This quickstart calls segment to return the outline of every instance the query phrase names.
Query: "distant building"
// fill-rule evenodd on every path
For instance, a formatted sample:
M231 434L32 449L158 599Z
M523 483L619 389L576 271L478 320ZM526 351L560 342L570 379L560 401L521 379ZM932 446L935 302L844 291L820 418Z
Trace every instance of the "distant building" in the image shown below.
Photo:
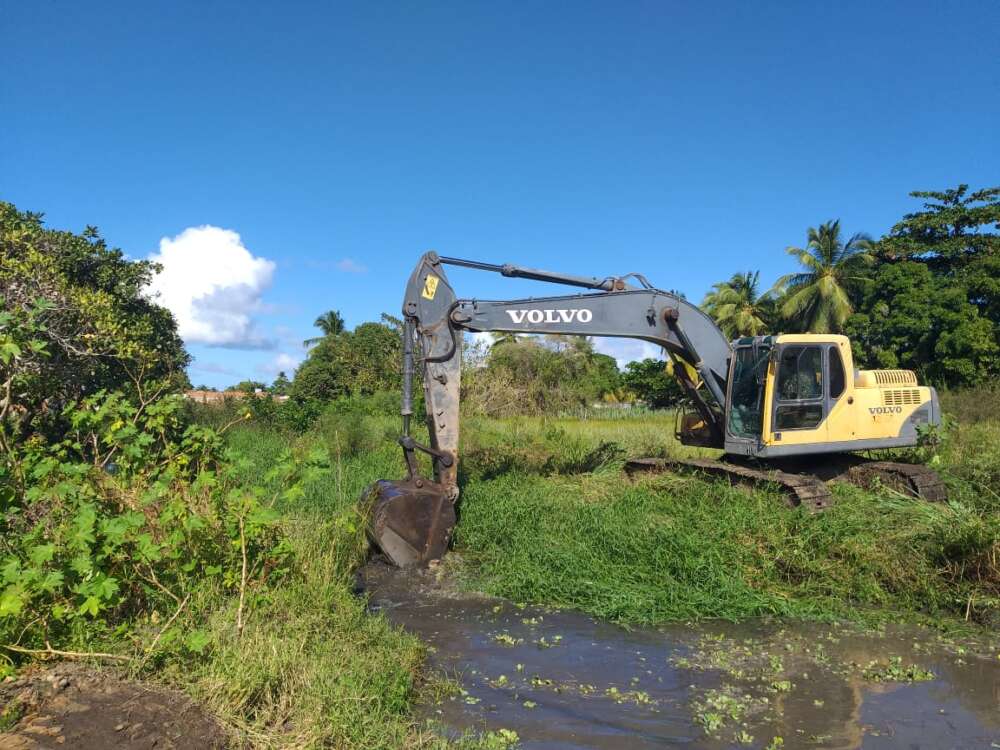
M227 400L241 400L249 395L254 397L261 398L271 395L261 389L257 389L253 394L247 394L246 392L233 390L227 391L192 390L186 391L184 394L185 399L204 404L221 405ZM284 395L273 395L274 400L280 403L287 401L288 396Z

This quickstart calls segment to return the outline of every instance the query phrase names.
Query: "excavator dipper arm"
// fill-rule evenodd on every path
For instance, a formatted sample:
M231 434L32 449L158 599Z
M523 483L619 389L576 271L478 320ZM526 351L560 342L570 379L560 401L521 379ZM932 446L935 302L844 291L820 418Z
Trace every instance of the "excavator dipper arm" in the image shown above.
M510 265L494 265L426 254L421 258L409 280L404 299L403 386L402 399L403 435L400 439L409 472L407 480L392 482L381 480L365 491L370 510L369 536L399 566L423 565L444 554L455 522L454 504L458 497L457 477L462 336L464 332L504 332L624 337L648 341L666 349L670 356L695 368L709 396L707 400L689 377L678 378L722 448L726 384L730 345L713 321L695 306L673 293L655 289L640 274L601 278L558 274ZM458 299L444 272L445 264L496 272L504 275L590 289L592 293L502 301ZM422 363L430 446L419 445L409 434L412 415L412 385L417 359ZM420 476L414 452L428 453L433 463L433 479ZM640 286L625 283L631 275Z

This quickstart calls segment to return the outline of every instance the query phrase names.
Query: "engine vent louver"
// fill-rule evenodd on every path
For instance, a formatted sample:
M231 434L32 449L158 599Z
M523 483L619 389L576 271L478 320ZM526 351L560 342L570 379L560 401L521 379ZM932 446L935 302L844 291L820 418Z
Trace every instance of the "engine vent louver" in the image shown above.
M909 370L873 370L876 382L880 386L885 386L889 385L900 386L914 386L918 385L916 376L914 372Z
M921 404L920 391L916 389L885 389L883 392L883 406L890 406L916 405Z

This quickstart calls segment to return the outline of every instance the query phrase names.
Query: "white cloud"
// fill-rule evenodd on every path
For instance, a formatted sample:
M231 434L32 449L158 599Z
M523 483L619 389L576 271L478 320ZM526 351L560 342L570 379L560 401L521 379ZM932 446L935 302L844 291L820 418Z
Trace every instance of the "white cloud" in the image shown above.
M262 309L261 294L270 286L276 263L264 258L256 257L243 245L239 234L233 231L207 225L188 228L175 237L161 239L159 252L150 255L150 260L162 265L163 269L152 281L149 290L159 303L171 310L177 320L179 333L185 342L237 348L270 348L270 344L257 329L252 314Z
M654 344L640 340L624 338L594 337L595 351L614 357L619 368L623 370L628 362L642 360L648 358L663 359L662 349Z
M262 373L272 375L276 375L280 372L285 372L288 377L292 375L302 361L302 357L282 352L270 360L257 366L256 370Z
M368 268L350 258L344 258L336 263L336 268L342 272L353 273L366 273Z

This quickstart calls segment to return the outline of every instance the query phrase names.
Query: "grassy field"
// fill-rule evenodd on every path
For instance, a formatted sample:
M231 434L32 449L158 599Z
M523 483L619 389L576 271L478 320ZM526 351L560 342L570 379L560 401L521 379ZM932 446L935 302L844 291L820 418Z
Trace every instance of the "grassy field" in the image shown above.
M914 502L887 491L871 493L848 486L835 487L836 506L818 516L786 507L778 495L670 473L630 480L621 471L624 457L684 453L674 441L672 415L656 414L635 418L468 420L463 424L460 520L449 565L467 587L522 601L571 606L622 623L641 623L766 615L864 620L907 619L944 627L1000 624L1000 422L984 418L950 428L936 456L925 455L945 477L952 498L945 505ZM321 447L330 457L330 470L280 507L307 571L295 585L254 605L250 638L228 644L194 679L196 694L267 742L287 744L273 726L292 726L300 742L365 747L430 746L442 742L411 722L407 710L418 688L421 645L365 611L351 591L352 572L365 556L366 542L355 504L362 489L375 479L402 477L397 418L330 414L305 435L289 437L252 424L232 432L229 446L244 457L248 481L264 483L267 470L284 450L305 454ZM488 736L475 742L502 748L505 738ZM226 644L225 626L215 636Z

